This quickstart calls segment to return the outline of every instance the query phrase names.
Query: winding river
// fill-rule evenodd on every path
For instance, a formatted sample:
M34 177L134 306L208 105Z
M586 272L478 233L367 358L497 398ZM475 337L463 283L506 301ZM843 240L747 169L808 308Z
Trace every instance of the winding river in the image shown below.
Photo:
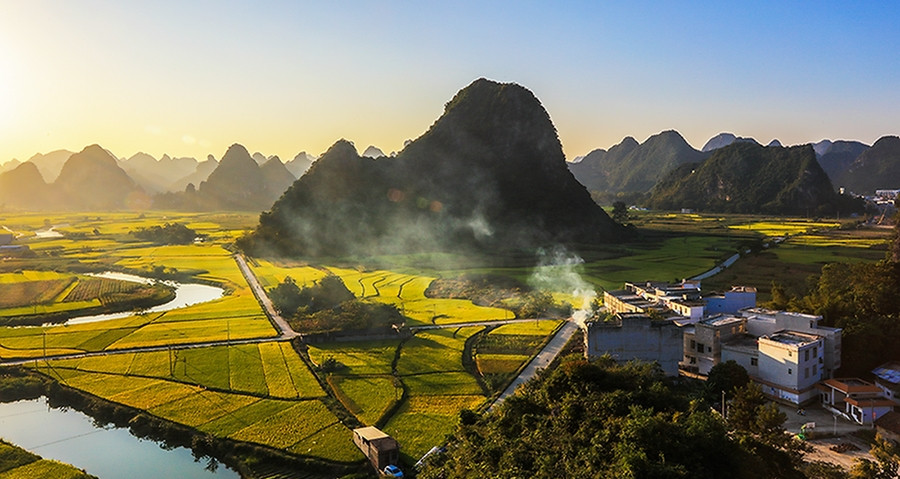
M128 429L97 426L92 418L71 408L58 409L50 408L45 397L34 400L26 400L9 403L0 403L0 437L42 456L46 459L53 459L74 465L101 479L148 479L167 478L190 479L239 479L239 474L221 464L213 471L207 469L208 460L202 459L197 463L189 449L183 448L165 449L158 443L133 436Z
M168 311L221 298L224 294L224 290L218 287L193 283L181 283L170 281L164 281L163 283L173 287L175 291L175 297L166 303L142 310L143 313L151 313ZM61 324L68 325L96 322L123 318L134 315L134 310L124 312L100 314L74 317ZM131 274L112 272L89 274L89 276L148 284L153 283L154 280Z
M188 448L165 449L156 442L135 437L127 429L99 427L92 418L73 409L52 409L45 398L0 404L0 437L49 459L53 459L74 465L102 479L152 479L163 477L194 479L221 478L225 479L240 478L237 473L221 465L213 471L208 469L206 461L197 462ZM164 283L175 288L175 296L171 301L142 311L147 313L168 311L221 298L225 294L222 288L201 284L168 282ZM103 321L127 317L136 313L127 312L80 316L69 320L62 324L77 324ZM154 280L135 275L115 272L105 272L89 276L150 284Z

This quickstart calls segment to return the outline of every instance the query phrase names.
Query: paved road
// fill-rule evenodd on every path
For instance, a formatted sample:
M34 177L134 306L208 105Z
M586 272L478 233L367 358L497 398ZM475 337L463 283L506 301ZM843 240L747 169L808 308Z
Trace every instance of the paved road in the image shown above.
M301 335L292 329L285 319L279 315L252 270L248 265L242 254L235 254L234 257L244 277L247 281L255 296L267 315L280 331L281 338L290 339Z
M556 334L547 344L531 361L495 401L489 408L488 411L492 410L500 404L509 396L515 393L516 389L522 384L526 382L536 375L539 371L549 366L576 332L581 331L576 323L570 319L563 324Z

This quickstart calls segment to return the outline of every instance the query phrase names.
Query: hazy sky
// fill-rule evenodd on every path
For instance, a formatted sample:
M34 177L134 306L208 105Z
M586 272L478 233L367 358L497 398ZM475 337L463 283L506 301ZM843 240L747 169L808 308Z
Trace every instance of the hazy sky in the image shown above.
M569 159L598 147L607 148L629 135L640 141L665 129L677 129L697 149L714 134L727 130L765 143L776 137L788 145L830 139L856 139L869 143L884 135L900 133L900 6L896 2L826 1L807 2L757 1L734 7L735 2L498 2L323 1L307 2L0 0L0 162L62 148L77 151L95 142L124 157L141 150L156 156L220 156L232 142L287 160L303 149L317 155L341 138L352 140L360 151L372 143L388 153L425 132L455 92L479 77L520 84L532 90L551 115Z

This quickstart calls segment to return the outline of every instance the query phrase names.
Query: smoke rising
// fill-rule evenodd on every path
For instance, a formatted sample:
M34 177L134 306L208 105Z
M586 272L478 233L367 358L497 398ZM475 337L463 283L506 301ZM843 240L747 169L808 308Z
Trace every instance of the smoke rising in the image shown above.
M532 275L529 279L529 284L534 288L550 292L558 292L569 293L574 297L577 304L572 305L575 310L572 315L572 319L583 328L585 321L592 315L591 304L597 294L593 286L585 281L579 273L585 261L576 254L571 253L561 246L555 246L549 249L539 249L537 254L538 258L538 263Z

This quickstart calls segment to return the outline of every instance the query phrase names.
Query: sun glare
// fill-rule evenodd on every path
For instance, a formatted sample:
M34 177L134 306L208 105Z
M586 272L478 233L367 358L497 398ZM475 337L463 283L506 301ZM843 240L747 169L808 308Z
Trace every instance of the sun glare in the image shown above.
M12 70L8 61L0 55L0 128L7 128L11 123L15 114L15 107L16 99L12 84Z

